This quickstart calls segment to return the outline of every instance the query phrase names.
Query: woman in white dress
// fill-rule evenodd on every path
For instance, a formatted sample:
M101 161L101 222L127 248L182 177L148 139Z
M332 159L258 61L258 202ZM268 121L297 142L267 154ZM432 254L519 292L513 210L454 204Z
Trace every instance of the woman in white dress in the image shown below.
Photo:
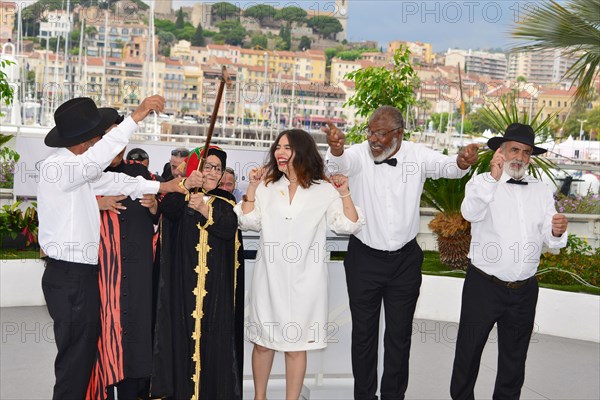
M254 346L252 357L255 399L265 399L267 386L275 351L285 351L286 379L286 399L299 399L306 368L306 350L324 349L328 315L328 273L326 265L326 234L328 226L338 233L353 234L365 223L360 212L353 205L346 176L332 175L331 184L325 175L323 160L312 137L303 130L293 129L282 132L271 146L267 166L250 171L248 190L242 201L235 208L241 230L263 231L254 270L249 303L249 320L246 331Z

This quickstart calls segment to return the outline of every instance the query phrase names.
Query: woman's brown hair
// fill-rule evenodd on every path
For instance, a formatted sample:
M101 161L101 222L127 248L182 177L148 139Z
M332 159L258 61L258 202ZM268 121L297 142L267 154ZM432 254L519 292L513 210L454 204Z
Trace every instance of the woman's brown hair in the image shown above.
M278 181L285 174L277 168L277 161L275 157L275 150L281 138L286 135L290 146L294 155L293 163L293 167L299 183L303 188L307 188L311 185L316 183L320 180L328 180L324 173L324 162L322 157L319 153L313 137L305 131L300 129L291 129L280 133L270 148L269 153L269 159L266 165L266 172L265 185Z

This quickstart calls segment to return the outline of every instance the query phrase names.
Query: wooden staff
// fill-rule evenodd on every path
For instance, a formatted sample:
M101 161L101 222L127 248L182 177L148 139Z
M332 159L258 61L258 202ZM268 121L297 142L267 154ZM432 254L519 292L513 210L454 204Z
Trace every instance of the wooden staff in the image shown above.
M220 82L214 108L212 114L208 132L205 143L204 148L203 154L199 161L197 168L198 172L199 171L203 170L208 154L208 149L209 149L216 122L221 101L225 86L226 84L228 88L232 88L232 84L230 76L225 66L222 66L222 75L220 78ZM199 189L200 188L196 188L194 193L198 193Z

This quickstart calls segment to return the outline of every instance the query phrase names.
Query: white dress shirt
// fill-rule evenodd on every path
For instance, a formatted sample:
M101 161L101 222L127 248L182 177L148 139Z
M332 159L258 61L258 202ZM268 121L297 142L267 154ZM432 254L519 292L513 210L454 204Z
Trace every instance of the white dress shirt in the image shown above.
M403 141L399 151L391 157L398 160L397 167L385 164L376 165L371 157L368 142L366 141L360 144L348 147L340 157L333 156L329 149L326 156L328 173L340 173L349 176L349 185L354 203L364 211L366 225L355 236L368 246L379 250L392 251L397 250L416 237L419 231L420 219L419 206L425 178L460 178L468 172L457 167L456 156L447 156L419 144Z
M144 193L158 193L160 182L148 181L140 177L135 178L122 174L102 172L127 144L130 136L137 128L137 124L129 117L107 134L97 143L81 155L76 155L66 148L59 148L48 157L41 165L38 189L39 243L45 254L54 259L87 264L97 264L100 235L100 215L95 195L128 195L135 199L143 196Z
M502 280L512 282L530 278L536 273L544 242L551 248L560 248L566 246L568 236L567 231L559 237L552 236L552 217L556 213L553 196L550 190L543 182L528 176L523 179L528 185L522 185L507 183L510 178L505 172L497 182L488 172L473 177L467 184L465 196L461 208L462 216L471 223L471 231L472 237L469 256L473 265L485 272Z

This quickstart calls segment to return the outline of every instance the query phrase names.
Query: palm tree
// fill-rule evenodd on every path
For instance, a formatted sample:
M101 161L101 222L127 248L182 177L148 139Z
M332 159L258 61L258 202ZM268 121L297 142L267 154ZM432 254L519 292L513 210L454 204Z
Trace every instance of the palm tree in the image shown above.
M471 239L470 230L470 223L462 217L460 209L465 193L465 186L474 174L491 171L489 165L495 151L487 149L480 151L478 160L466 176L460 179L441 179L435 180L428 178L424 185L422 199L425 203L438 211L428 226L437 237L438 249L441 262L454 269L466 269L469 264L468 253ZM503 132L508 125L515 122L530 124L536 134L536 143L543 143L546 139L544 132L554 118L552 114L543 119L540 118L542 109L532 116L519 110L516 101L508 102L501 99L500 106L493 104L481 110L486 122L486 126L496 132ZM545 158L532 156L528 172L538 178L542 172L554 180L551 170L553 163Z
M437 237L437 241L440 260L443 264L453 269L459 269L466 270L469 264L468 253L471 239L470 228L470 223L463 218L460 209L465 193L465 186L475 172L477 167L473 166L470 172L464 177L460 179L447 179L443 178L435 180L428 178L425 183L422 195L423 201L438 211L428 226Z
M564 6L552 0L542 3L536 3L522 20L518 21L516 26L512 32L512 37L533 42L517 46L514 50L523 51L536 51L548 49L560 49L563 55L579 57L575 64L565 73L565 78L572 78L577 84L575 99L579 101L589 98L593 93L594 81L599 72L600 64L600 9L598 0L568 0Z

